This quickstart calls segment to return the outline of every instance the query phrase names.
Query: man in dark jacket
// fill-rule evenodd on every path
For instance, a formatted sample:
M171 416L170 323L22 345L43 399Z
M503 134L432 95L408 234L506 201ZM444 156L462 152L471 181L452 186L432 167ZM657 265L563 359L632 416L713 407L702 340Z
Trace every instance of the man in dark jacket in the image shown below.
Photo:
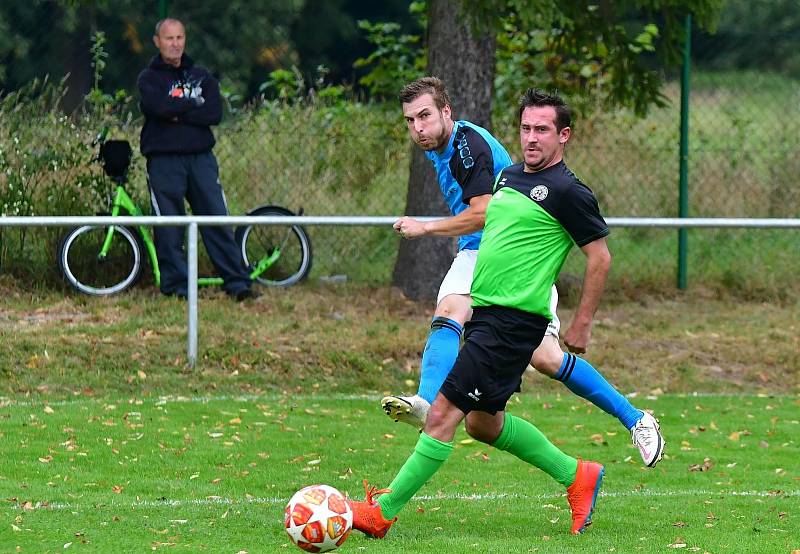
M184 198L188 199L194 215L228 215L227 206L218 175L218 165L212 150L216 140L209 126L220 123L222 110L218 81L204 69L195 65L184 52L185 32L183 24L174 18L158 21L153 39L159 52L137 79L145 121L141 134L141 151L147 160L147 173L154 215L185 215ZM252 284L230 228L202 226L200 230L209 256L217 271L224 280L223 289L232 297L239 301L257 296L251 288ZM158 227L154 230L156 249L161 275L161 292L186 298L188 273L184 250L184 227Z

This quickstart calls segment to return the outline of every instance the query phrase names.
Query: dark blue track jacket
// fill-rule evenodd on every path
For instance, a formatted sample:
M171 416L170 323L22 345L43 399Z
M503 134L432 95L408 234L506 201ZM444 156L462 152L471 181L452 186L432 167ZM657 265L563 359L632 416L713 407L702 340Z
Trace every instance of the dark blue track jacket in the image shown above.
M140 104L145 120L141 135L140 148L144 156L159 154L193 154L209 152L216 142L210 127L221 122L222 108L218 82L207 70L194 64L190 57L183 54L180 67L176 68L164 62L160 55L154 56L148 68L139 75L137 82L141 98Z

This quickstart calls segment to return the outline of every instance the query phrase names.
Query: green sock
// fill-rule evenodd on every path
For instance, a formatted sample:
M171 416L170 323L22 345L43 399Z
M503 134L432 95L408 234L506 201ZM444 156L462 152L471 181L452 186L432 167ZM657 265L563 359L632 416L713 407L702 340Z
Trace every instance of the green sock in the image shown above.
M438 440L422 432L413 452L399 471L389 486L392 492L381 495L378 500L383 516L387 519L391 519L397 515L413 496L433 475L450 455L453 449L453 442L446 443Z
M500 435L493 445L496 448L510 453L524 461L546 472L558 482L567 487L572 484L576 476L578 463L577 459L567 455L550 442L542 432L531 423L527 421L506 413L503 429Z

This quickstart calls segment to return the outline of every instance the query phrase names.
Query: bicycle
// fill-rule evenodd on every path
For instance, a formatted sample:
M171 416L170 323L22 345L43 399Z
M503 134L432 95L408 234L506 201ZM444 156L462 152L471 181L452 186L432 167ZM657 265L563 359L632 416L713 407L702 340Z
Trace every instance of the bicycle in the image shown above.
M107 296L127 290L140 279L144 269L146 253L151 265L155 286L160 285L160 273L153 239L148 228L139 225L134 229L116 225L82 225L69 230L60 241L58 249L58 265L66 281L79 292L95 296ZM250 268L250 278L264 285L286 287L296 284L307 276L311 268L312 252L310 239L302 226L291 224L275 225L248 225L235 228L235 239L246 267ZM113 196L109 195L110 213L98 213L115 217L123 213L133 216L144 216L142 210L125 190L132 154L131 146L126 140L105 140L106 129L93 142L94 147L99 144L99 153L93 161L102 162L104 171L116 184ZM275 205L264 205L251 210L246 215L283 216L295 216L291 210ZM206 286L222 285L224 279L217 277L198 278L198 285Z

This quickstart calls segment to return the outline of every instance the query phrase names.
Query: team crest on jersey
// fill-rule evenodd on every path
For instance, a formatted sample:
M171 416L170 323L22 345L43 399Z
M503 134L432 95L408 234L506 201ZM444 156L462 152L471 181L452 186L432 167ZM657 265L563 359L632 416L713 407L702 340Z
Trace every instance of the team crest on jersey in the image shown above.
M548 188L544 185L536 185L530 192L530 197L534 200L540 202L544 200L548 195Z

